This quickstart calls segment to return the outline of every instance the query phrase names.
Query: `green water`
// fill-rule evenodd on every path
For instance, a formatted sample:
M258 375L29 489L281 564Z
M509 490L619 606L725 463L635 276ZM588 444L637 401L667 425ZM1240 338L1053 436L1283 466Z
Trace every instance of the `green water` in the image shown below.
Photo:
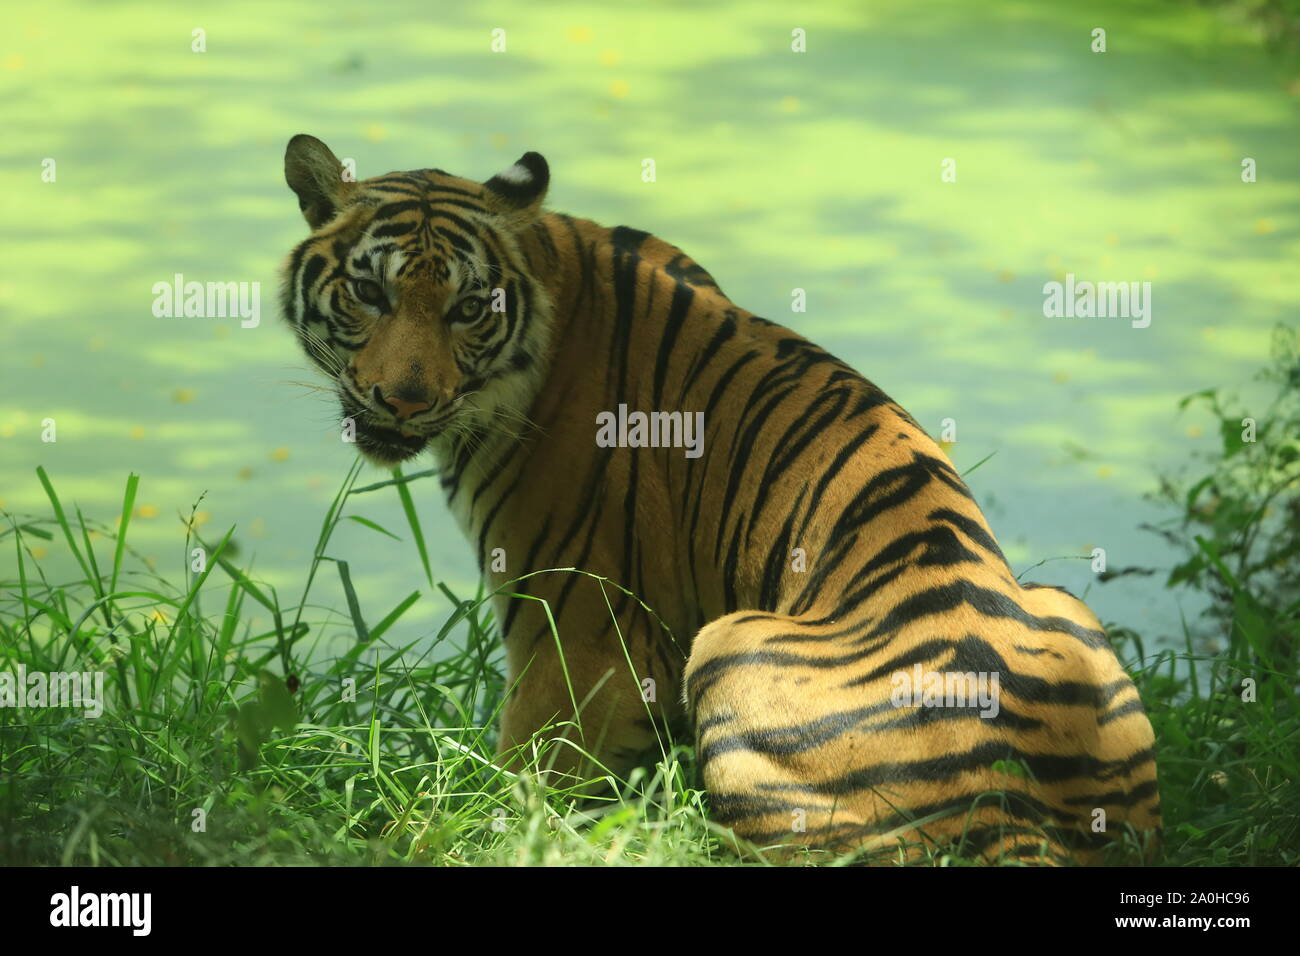
M1175 413L1176 399L1204 386L1242 384L1264 359L1271 326L1294 319L1299 290L1297 83L1245 27L1184 3L808 3L637 4L529 3L328 5L286 1L222 5L46 3L8 10L0 58L6 134L0 141L4 241L0 296L0 500L12 512L44 510L34 467L44 464L62 495L96 518L115 521L127 472L143 476L132 540L164 569L181 568L184 514L202 493L202 532L215 538L230 526L261 578L296 598L323 514L354 453L337 439L335 401L296 382L318 382L274 313L278 262L306 230L281 175L284 142L308 131L356 162L359 177L429 165L484 179L533 148L552 165L551 208L656 232L695 255L740 305L790 325L855 365L939 436L945 417L957 423L950 455L960 470L996 453L969 478L1015 568L1104 546L1112 566L1166 561L1158 540L1136 527L1158 515L1144 499L1158 473L1217 440L1200 419ZM348 561L371 622L414 588L427 592L391 638L416 638L444 617L447 602L428 591L391 491L355 499L354 510L405 536L399 543L347 521L329 551ZM1087 561L1062 559L1034 570L1033 578L1083 591L1100 616L1161 634L1176 630L1180 605L1149 578L1096 586ZM1152 320L1044 318L1042 284L1069 274L1088 280L1152 282ZM152 287L180 273L188 280L261 283L261 324L245 329L237 318L155 318ZM470 592L476 573L431 481L414 484L436 576ZM314 597L326 607L344 607L335 579L326 573ZM1090 51L1092 28L1107 29L1107 53ZM1242 158L1257 161L1258 182L1241 182ZM791 313L792 289L806 290L807 312ZM43 548L53 568L66 556L56 540ZM805 29L807 53L791 51L792 29ZM57 442L40 441L45 418L55 419ZM941 181L944 159L956 159L956 182ZM505 29L505 52L491 51L493 28ZM642 181L643 159L655 159L656 182ZM192 51L194 29L205 30L206 52ZM44 159L55 160L56 181L42 182Z

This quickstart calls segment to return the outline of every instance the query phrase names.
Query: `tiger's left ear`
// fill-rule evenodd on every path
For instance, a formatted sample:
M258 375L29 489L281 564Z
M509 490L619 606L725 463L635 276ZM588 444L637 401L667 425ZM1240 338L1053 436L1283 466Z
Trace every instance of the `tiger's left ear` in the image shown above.
M538 152L527 152L512 165L485 182L486 196L490 208L516 228L526 225L538 216L549 185L549 170L547 162Z
M286 181L298 197L299 207L311 228L317 230L337 214L355 188L355 184L345 177L343 165L324 142L307 134L298 134L289 141L286 151L284 168Z

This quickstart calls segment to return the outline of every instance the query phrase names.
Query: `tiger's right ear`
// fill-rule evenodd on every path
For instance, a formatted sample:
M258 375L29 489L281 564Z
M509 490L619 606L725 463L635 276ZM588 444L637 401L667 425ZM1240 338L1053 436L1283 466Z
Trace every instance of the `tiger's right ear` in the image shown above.
M489 208L517 229L539 216L549 182L549 167L544 157L535 152L526 152L511 166L484 182Z
M300 210L313 230L317 229L335 216L355 187L355 183L344 180L344 167L325 143L307 134L298 134L289 141L285 155L285 180L298 197Z

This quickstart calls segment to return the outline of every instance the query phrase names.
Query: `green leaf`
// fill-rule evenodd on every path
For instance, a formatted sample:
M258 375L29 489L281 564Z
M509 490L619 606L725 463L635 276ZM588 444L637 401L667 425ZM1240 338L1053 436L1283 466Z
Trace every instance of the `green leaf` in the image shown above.
M279 677L264 671L259 676L259 695L261 707L261 716L266 728L277 728L285 732L292 731L298 722L298 711L296 702L284 683Z
M395 483L400 500L415 542L417 549L428 583L433 585L430 563L419 519L410 493L405 482ZM392 471L397 482L402 478L400 466Z
M1186 581L1194 581L1206 567L1204 559L1199 555L1195 555L1187 561L1173 568L1167 581L1167 586L1173 586Z
M363 525L400 542L402 539L373 521L357 515L348 515L348 519Z
M115 592L122 565L128 529L135 501L140 476L130 472L124 494L121 515L119 523L113 566L109 591Z
M1020 760L996 760L991 765L991 769L995 772L1003 773L1021 778L1025 778L1029 775L1027 769Z
M1223 449L1223 455L1225 459L1230 458L1243 450L1245 446L1241 439L1242 426L1237 422L1224 418L1220 423L1220 433Z
M406 475L402 475L399 468L394 473L395 477L390 479L350 490L347 494L352 495L366 493L396 485L402 485L420 479L437 475L438 469L431 469Z
M357 596L350 577L348 562L341 560L324 557L323 560L332 560L336 564L356 635L359 642L364 643L370 641L370 633L363 619Z
M965 471L961 473L961 477L964 478L980 467L997 454L997 449L981 459Z
M370 631L369 639L373 641L382 635L421 596L419 591L414 591L401 602Z
M256 766L259 751L265 735L257 701L248 701L241 705L231 717L232 726L237 738L240 769L249 770Z
M1191 403L1199 399L1209 399L1212 404L1217 395L1217 388L1208 388L1186 396L1179 400L1178 405L1179 410L1183 410Z
M86 582L90 584L94 584L95 579L84 557L79 550L73 537L72 531L62 505L43 467L39 466L36 470L39 479L51 503L57 521L63 532L72 553L84 573Z
M1185 508L1188 512L1194 510L1196 502L1201 492L1206 488L1212 485L1215 476L1209 475L1197 482L1190 488L1186 496L1185 504Z

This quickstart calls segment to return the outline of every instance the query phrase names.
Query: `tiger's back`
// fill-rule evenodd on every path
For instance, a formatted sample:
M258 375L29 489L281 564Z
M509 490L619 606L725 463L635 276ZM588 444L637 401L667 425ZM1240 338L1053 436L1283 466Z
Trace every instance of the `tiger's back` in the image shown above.
M493 585L515 595L497 598L513 692L502 718L502 751L526 745L539 730L564 739L549 754L555 770L626 769L686 718L693 725L702 774L715 818L757 844L804 844L834 850L906 847L909 857L949 843L989 858L1088 860L1125 824L1150 832L1160 826L1152 734L1136 692L1087 607L1058 590L1018 584L972 497L942 452L909 415L854 370L792 331L740 309L681 250L644 233L541 212L546 167L524 157L505 180L479 185L429 170L370 180L318 227L403 265L466 256L494 270L517 311L478 333L476 354L453 336L440 344L451 356L420 394L443 389L453 410L458 399L448 376L473 382L483 414L429 435L447 497ZM392 324L380 316L344 374L350 396L419 391L416 373L399 383L366 380L365 368L433 367L439 356L421 357L402 303L455 301L453 282L431 265L438 282L392 276ZM329 261L304 285L312 252L299 249L285 295L325 303ZM388 202L388 189L424 193L422 203ZM525 358L505 359L522 342L533 343Z

